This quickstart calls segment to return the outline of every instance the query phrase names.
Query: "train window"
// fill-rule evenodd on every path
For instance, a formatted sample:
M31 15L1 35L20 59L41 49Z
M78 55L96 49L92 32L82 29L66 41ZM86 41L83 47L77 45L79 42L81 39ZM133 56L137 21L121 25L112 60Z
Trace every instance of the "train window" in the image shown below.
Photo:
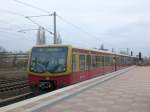
M96 68L96 56L92 56L92 68Z
M105 66L110 66L111 64L111 57L109 56L105 56Z
M110 64L112 67L113 63L113 56L110 56Z
M80 63L80 71L84 71L85 69L85 55L80 55L80 59L79 57Z
M124 58L124 65L125 63L125 56Z
M122 66L124 63L124 57L122 57Z
M47 73L45 72L54 73L61 73L66 71L67 69L67 60L68 48L66 47L36 47L32 49L30 64L30 71L37 73Z
M103 68L104 64L104 56L101 56L101 65Z
M130 58L128 56L128 64L130 64Z
M109 58L108 66L111 66L111 56L108 56Z
M99 67L100 65L100 56L96 56L96 67Z
M123 57L121 57L121 66L123 62Z
M116 57L114 55L112 58L112 63L113 65L116 64Z
M121 63L123 66L124 62L124 57L122 57L122 63Z
M123 63L123 57L121 57L121 66Z
M100 59L101 57L100 56L96 56L96 62L100 62L101 60Z
M73 72L77 72L77 55L73 54L72 61L72 68Z
M121 63L121 57L118 57L118 65L122 64Z
M119 63L119 58L120 57L116 56L116 62L117 66Z
M108 64L108 56L104 56L105 66L109 65Z
M103 65L103 57L101 56L96 56L96 67L102 67Z
M86 69L89 70L91 69L91 56L89 55L87 55L86 62Z
M100 56L100 62L104 62L104 56Z
M127 57L125 57L125 64L127 64Z

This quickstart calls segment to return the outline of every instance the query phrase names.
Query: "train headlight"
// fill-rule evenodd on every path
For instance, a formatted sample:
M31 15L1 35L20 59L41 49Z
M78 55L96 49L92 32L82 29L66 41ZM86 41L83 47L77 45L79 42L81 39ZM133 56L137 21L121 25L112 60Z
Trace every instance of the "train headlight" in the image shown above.
M51 78L47 77L46 76L46 80L49 80Z

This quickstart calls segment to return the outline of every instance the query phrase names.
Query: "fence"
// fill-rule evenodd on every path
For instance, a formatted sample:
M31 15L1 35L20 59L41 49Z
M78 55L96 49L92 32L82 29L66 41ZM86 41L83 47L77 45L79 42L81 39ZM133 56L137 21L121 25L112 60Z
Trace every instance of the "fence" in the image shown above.
M27 67L28 59L28 53L0 53L0 69L11 69L18 68L16 69L21 68L26 68Z

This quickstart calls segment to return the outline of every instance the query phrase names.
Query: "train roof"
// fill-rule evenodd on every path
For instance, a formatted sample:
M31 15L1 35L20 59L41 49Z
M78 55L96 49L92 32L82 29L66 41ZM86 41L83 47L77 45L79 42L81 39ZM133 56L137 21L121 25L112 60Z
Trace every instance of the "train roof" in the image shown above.
M124 54L115 53L110 51L100 50L96 49L84 48L77 47L71 46L74 48L88 50L98 52L106 54L118 55L121 56L131 57L133 56L129 56Z
M80 49L90 51L88 50L98 52L106 54L118 55L119 56L133 57L135 56L131 56L123 54L118 53L114 53L110 51L98 50L98 49L84 48L78 47L70 45L56 44L53 44L49 45L37 45L33 47L56 47L54 46L63 47L68 47L69 46L76 49Z

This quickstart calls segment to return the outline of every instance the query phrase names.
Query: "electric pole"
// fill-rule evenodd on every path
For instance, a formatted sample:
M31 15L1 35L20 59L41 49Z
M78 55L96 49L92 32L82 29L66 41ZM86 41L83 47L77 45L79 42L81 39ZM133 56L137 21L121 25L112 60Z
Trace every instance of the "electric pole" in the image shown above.
M45 30L49 32L51 34L53 34L53 42L54 44L58 44L57 40L57 36L56 32L57 34L56 27L56 12L54 10L54 13L47 15L33 16L28 16L24 17L26 18L32 22L33 23L41 27L41 25L40 25L31 19L32 17L36 17L47 16L54 16L53 20L54 19L53 23L54 22L53 24L54 26L54 33L53 33L50 31L46 29Z
M57 40L56 27L56 13L55 11L53 15L54 17L54 44L57 44Z

